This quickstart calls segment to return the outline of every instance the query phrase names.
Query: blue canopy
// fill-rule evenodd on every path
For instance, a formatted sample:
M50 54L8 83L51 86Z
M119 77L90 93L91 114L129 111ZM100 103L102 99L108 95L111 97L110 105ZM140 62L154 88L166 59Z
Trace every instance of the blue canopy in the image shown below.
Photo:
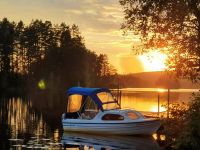
M106 88L89 88L77 87L73 87L69 89L68 89L67 93L68 95L77 94L91 96L89 95L95 94L101 92L110 92L110 90Z
M79 94L85 96L89 96L94 100L98 107L98 108L102 109L102 106L103 104L99 98L98 99L97 93L102 92L109 92L110 94L110 90L106 88L89 88L77 87L73 87L69 89L68 88L67 93L68 95Z

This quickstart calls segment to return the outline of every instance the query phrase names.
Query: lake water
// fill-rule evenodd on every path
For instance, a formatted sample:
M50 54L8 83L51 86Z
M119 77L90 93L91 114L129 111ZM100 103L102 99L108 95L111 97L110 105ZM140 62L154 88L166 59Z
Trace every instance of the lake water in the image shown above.
M163 113L167 111L166 110L168 102L168 97L169 95L169 104L180 103L188 103L193 94L195 94L199 93L199 89L170 89L168 94L168 90L166 89L146 88L124 88L126 89L121 89L121 107L124 108L129 108L138 110L145 114L152 114L157 115L158 109L158 99L159 101L159 112ZM117 90L114 91L117 92Z
M97 150L110 149L126 149L149 150L149 149L158 150L162 149L165 138L164 136L155 137L158 135L150 137L119 136L109 136L72 133L62 133L61 114L65 111L66 103L64 93L45 94L42 92L26 97L12 97L2 96L0 99L0 149L20 150L25 149L62 149L77 150L79 149L84 150L93 149ZM167 91L158 89L122 89L121 104L122 108L133 108L145 112L156 112L158 109L158 93L160 98L160 104L166 104L168 95ZM192 92L198 92L198 90L185 90L171 90L170 95L170 103L181 102L188 102ZM164 111L164 109L160 107L160 111Z

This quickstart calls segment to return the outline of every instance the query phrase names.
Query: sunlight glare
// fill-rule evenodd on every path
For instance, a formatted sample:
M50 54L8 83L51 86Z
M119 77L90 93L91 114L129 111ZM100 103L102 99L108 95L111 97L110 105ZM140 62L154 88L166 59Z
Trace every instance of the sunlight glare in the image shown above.
M157 92L162 93L166 91L166 89L158 88L157 87Z
M145 53L147 54L141 55L139 57L140 61L143 63L144 69L145 72L152 71L162 71L166 69L166 65L165 64L167 57L166 55L162 53L157 51L152 51L154 52Z
M158 112L158 106L154 106L152 107L151 108L151 112ZM165 112L166 110L166 108L165 108L161 106L160 105L159 111L161 112Z

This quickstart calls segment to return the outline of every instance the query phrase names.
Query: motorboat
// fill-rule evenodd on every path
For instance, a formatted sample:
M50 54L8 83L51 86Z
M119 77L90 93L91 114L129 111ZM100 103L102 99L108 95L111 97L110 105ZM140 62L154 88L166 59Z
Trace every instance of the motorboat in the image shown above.
M106 88L91 88L73 87L67 90L67 108L66 112L62 116L62 123L64 131L71 131L91 133L106 134L130 135L151 135L157 131L160 126L160 120L157 118L147 118L139 112L133 109L121 109L119 104L117 100L113 98L112 94L110 90Z
M118 135L108 135L106 136L98 134L91 134L72 132L64 132L62 138L61 142L63 146L64 149L68 149L72 148L77 149L85 149L104 150L120 150L118 149L125 150L161 150L162 148L153 137L149 136L130 136L122 135L124 136Z

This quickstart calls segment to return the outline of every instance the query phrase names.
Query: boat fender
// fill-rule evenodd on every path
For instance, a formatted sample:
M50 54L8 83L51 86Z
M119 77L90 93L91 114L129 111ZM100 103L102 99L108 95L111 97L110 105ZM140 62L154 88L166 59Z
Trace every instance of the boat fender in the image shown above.
M65 115L66 116L64 112L62 115L62 119L65 119Z

